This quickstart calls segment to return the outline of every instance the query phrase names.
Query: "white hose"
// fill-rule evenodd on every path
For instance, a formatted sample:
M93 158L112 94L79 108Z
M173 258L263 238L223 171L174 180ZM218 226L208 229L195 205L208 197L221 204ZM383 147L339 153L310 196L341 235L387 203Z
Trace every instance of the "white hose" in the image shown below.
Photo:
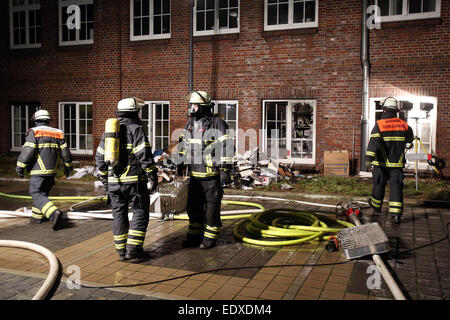
M55 255L49 250L39 245L33 243L20 241L10 240L0 240L0 247L5 247L18 248L30 250L38 253L46 257L50 265L50 269L48 275L46 279L41 287L32 299L33 300L44 300L53 286L58 276L59 270L59 263Z

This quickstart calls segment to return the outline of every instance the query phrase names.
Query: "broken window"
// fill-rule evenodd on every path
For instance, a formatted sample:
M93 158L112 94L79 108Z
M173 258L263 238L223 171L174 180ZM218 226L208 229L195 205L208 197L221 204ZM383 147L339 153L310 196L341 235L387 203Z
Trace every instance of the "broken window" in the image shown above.
M264 118L263 127L263 150L271 157L279 159L293 160L299 163L314 164L315 158L315 125L314 121L315 117L315 101L311 100L290 100L286 101L265 101L263 105L263 114Z

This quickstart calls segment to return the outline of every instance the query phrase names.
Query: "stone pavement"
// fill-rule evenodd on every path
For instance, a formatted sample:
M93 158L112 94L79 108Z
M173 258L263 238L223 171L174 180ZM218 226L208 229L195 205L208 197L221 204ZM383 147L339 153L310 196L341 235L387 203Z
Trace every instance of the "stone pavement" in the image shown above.
M325 241L314 241L308 244L280 247L262 247L245 244L236 240L233 235L233 227L241 220L223 220L223 230L217 247L209 250L195 248L183 249L180 244L187 231L187 220L164 221L150 220L144 247L151 256L149 261L119 262L117 258L112 239L111 220L76 220L67 222L65 229L53 232L48 224L32 225L22 218L0 220L0 239L22 240L39 244L54 252L61 264L66 275L74 276L73 270L79 270L82 284L94 286L115 286L154 282L143 286L96 289L88 288L70 289L63 274L51 296L51 300L122 300L126 299L225 300L375 300L392 299L391 293L382 279L379 287L368 289L369 266L374 264L370 258L342 264L316 267L287 266L269 267L264 266L344 262L346 257L340 252L329 252L324 249ZM384 259L406 297L415 300L448 299L450 295L450 251L449 240L398 256L395 260L387 255ZM386 212L372 216L369 210L363 210L366 219L379 222L390 239L391 254L440 239L445 236L444 225L450 221L450 209L424 207L408 204L405 210L403 222L400 226L392 225ZM0 299L19 300L30 299L39 288L48 272L46 259L37 254L23 249L0 248ZM269 201L260 201L266 208L287 207L326 213L330 209ZM231 270L189 275L219 268L236 268ZM181 276L185 276L175 280L163 281ZM237 267L253 267L241 269Z

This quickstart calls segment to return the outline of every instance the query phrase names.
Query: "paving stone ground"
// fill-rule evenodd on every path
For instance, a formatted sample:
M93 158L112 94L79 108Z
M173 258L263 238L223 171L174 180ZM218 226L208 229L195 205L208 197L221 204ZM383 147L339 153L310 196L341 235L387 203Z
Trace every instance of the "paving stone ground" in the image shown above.
M182 249L181 244L187 230L187 220L159 221L150 219L144 247L151 257L148 261L119 262L113 245L112 220L76 220L68 222L65 229L54 232L48 224L32 225L24 218L0 219L0 239L20 240L39 244L54 252L60 262L64 273L49 298L55 300L240 300L387 300L394 299L383 279L377 287L369 287L368 282L374 262L368 257L347 263L343 252L326 252L324 240L300 245L280 247L264 247L245 244L233 237L233 228L242 220L223 220L223 230L217 247L210 250L201 250L197 248ZM412 203L406 205L402 225L393 225L386 211L373 215L370 210L364 208L363 213L368 221L379 222L388 237L391 250L389 255L383 255L384 260L406 297L412 300L447 300L450 295L450 245L448 239L439 243L396 256L399 252L442 239L445 235L445 226L450 220L450 209L419 206ZM30 300L43 283L48 271L48 265L46 259L35 253L22 249L0 248L0 300ZM74 266L80 271L82 284L97 286L115 286L117 288L97 289L85 288L69 289L66 281ZM325 213L331 209L274 201L258 201L267 208L288 207ZM249 268L206 272L214 268L253 267ZM142 286L120 288L116 286L141 283L150 283ZM298 265L330 263L333 265L315 267ZM297 265L294 267L272 267L276 265ZM8 201L9 210L14 206L13 202ZM190 274L204 272L197 275Z

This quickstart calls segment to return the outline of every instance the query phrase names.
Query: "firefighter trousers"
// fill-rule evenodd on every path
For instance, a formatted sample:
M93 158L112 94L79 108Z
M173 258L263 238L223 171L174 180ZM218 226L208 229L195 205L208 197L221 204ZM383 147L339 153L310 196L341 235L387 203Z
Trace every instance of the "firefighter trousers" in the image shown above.
M119 254L122 254L125 250L134 251L142 250L149 219L149 208L150 204L149 193L146 182L141 182L134 184L109 184L108 189L111 203L113 218L113 234L115 247ZM132 220L129 222L128 211L129 205L132 209L133 213Z
M217 240L222 226L220 215L221 202L223 195L223 190L221 185L219 176L215 176L207 179L198 179L194 177L190 177L190 181L188 187L188 196L187 211L189 218L188 239L208 238L212 240Z
M397 215L401 216L403 212L403 181L404 177L402 168L387 168L374 166L372 171L373 179L373 185L371 198L369 200L369 204L375 211L380 212L382 207L383 201L385 194L385 189L388 182L389 182L390 191L389 202L389 213L393 215Z
M33 200L32 217L35 219L41 220L45 218L50 218L50 217L54 211L58 210L58 206L55 206L53 202L49 200L48 196L50 191L55 184L54 176L42 176L32 175L30 178L29 193Z

